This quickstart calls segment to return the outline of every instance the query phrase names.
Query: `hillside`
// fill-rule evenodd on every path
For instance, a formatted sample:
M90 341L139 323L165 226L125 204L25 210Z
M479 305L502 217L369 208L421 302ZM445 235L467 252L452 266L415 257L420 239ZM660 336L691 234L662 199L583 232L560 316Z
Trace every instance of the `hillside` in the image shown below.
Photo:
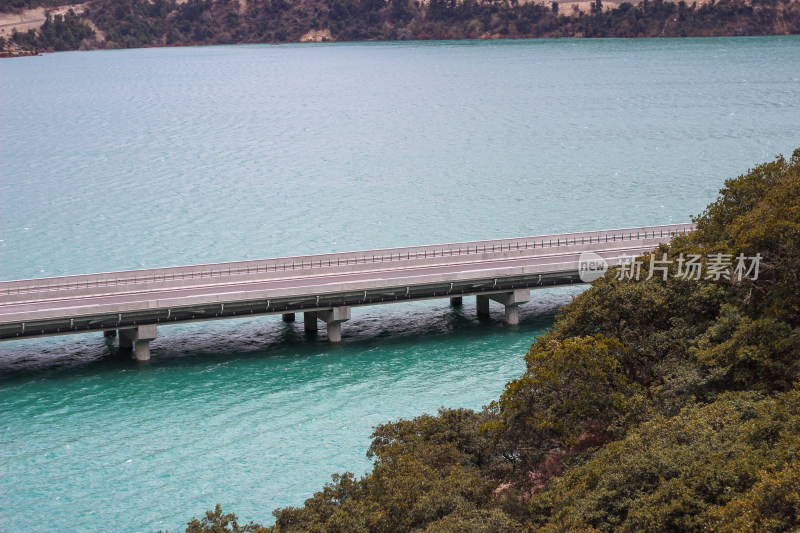
M553 329L533 343L525 357L527 372L507 385L501 397L481 412L453 408L376 427L368 454L374 464L372 472L359 479L348 473L338 475L301 507L275 510L275 526L241 525L219 508L189 522L186 532L475 532L488 533L581 531L585 532L738 531L791 532L800 528L800 148L788 161L780 157L726 183L718 199L697 219L697 230L641 258L644 275L637 278L619 267L610 270L559 312Z
M2 30L3 47L8 51L34 51L242 43L272 43L328 40L332 41L549 37L663 37L800 34L800 3L796 0L725 0L691 4L644 0L636 5L627 2L604 5L601 0L590 2L520 2L516 0L119 0L93 0L67 12L59 0L0 0L0 8L5 14ZM32 9L58 9L60 13L43 20Z

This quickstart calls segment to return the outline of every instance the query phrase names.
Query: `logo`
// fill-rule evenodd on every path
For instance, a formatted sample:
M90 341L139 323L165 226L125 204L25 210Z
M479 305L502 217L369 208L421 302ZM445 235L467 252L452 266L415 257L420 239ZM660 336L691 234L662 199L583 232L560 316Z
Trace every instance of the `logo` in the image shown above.
M608 269L608 264L606 260L596 253L592 252L581 252L579 259L579 276L581 281L589 283L603 276Z

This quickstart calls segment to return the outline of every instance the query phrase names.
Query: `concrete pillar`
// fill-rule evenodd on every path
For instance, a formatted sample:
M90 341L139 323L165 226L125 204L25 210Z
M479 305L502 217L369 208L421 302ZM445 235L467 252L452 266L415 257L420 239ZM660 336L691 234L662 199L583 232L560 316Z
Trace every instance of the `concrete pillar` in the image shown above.
M118 335L117 334L116 330L106 330L103 332L105 338L114 338Z
M137 361L144 362L150 360L150 341L157 337L157 327L155 324L138 326L136 328L120 330L120 349L134 349L134 356Z
M333 322L328 324L326 329L329 343L337 343L341 342L342 334L342 322Z
M517 325L519 322L519 309L517 304L505 305L505 315L506 323L510 325Z
M519 315L518 306L523 303L526 303L530 301L530 289L518 289L509 293L493 294L488 297L493 300L504 305L505 306L506 322L510 325L515 325L519 323Z
M134 344L134 356L136 360L142 362L150 360L150 340L137 340Z
M480 317L489 317L489 297L482 295L477 295L476 297L477 315Z
M312 312L303 312L304 318L304 328L306 332L315 332L318 330L317 317L317 312L312 311Z
M295 321L295 313L283 313L282 316L282 320L285 322L290 323Z
M463 302L462 297L458 296L459 297L451 297L450 300L450 305L454 307L461 307Z
M343 306L339 307L335 307L329 310L317 311L317 317L321 320L327 323L327 335L330 343L337 343L341 342L342 330L341 323L350 319L351 317L351 308L348 306Z

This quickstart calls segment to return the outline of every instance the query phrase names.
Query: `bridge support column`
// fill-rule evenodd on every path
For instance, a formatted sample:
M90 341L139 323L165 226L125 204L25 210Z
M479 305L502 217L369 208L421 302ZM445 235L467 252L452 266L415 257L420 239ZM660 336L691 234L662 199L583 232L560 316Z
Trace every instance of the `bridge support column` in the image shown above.
M342 334L342 322L332 322L328 324L326 330L329 342L335 344L341 342Z
M106 330L103 332L105 338L115 338L117 335L117 331L115 330Z
M319 311L316 313L318 318L327 323L327 331L328 341L331 343L337 343L341 342L342 330L341 324L351 318L351 308L348 306L342 306L340 307L335 307L330 310Z
M510 305L505 305L505 319L507 324L512 325L517 325L519 322L519 314L518 305L514 304Z
M523 303L526 303L530 301L530 289L518 289L509 293L495 294L488 296L493 300L504 305L505 307L506 322L510 325L515 325L519 323L519 315L518 306Z
M285 322L290 323L295 321L295 313L283 313L282 316L282 320Z
M141 362L146 362L150 360L150 340L137 340L134 344L134 357L136 361Z
M477 315L480 317L489 317L489 297L482 295L477 295L476 298Z
M318 329L317 318L318 320L317 312L313 311L309 312L303 312L304 320L304 328L306 332L310 332L316 333Z
M450 300L450 305L454 307L458 307L462 306L463 302L462 297L458 296L459 297L451 297Z
M134 349L134 358L138 361L145 362L150 360L150 342L157 337L157 327L155 324L139 326L133 329L129 329L119 330L120 336L120 349Z

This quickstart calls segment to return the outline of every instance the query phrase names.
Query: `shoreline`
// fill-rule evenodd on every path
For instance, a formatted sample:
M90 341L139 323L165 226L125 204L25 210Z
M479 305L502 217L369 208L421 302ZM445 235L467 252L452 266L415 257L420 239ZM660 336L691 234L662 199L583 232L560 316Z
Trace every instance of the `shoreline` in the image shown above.
M286 4L276 11L265 11L264 6L235 3L212 2L200 13L189 4L170 0L158 14L134 11L129 13L99 1L63 6L44 19L31 17L49 13L42 8L0 17L4 56L34 55L52 51L242 44L287 44L311 42L439 41L559 38L658 38L772 36L800 34L800 1L795 0L774 6L754 5L745 0L687 5L683 2L639 3L568 2L569 12L557 2L447 4L442 0L408 4L405 13L383 4L374 9L340 15L336 1L332 10L321 0L310 0L318 5L313 15L301 4ZM25 33L13 33L18 27L28 27ZM580 8L584 3L592 6L589 13ZM18 17L20 22L7 22Z
M378 39L356 40L342 40L267 42L206 43L186 43L147 45L127 48L115 47L93 47L84 49L66 50L28 50L10 51L6 50L0 53L0 59L16 58L47 55L62 52L87 52L144 49L172 49L192 47L212 47L258 45L282 46L287 45L338 44L371 43L433 42L446 42L450 43L463 42L508 41L542 40L553 41L565 40L582 41L593 41L608 40L621 41L644 40L674 40L747 38L790 37L798 37L800 34L740 35L706 35L651 37L588 37L566 36L542 37L495 37L432 39L401 39L388 40Z

